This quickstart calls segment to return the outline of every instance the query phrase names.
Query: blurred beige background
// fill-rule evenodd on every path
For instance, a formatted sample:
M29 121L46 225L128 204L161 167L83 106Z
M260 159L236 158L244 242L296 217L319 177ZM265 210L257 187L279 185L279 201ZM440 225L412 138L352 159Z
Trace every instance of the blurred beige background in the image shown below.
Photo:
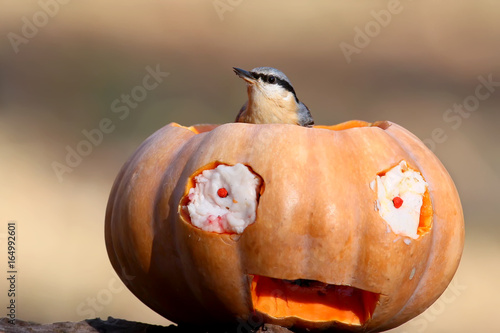
M500 268L500 229L498 216L500 177L499 131L500 79L500 3L496 1L319 1L254 1L226 0L204 1L130 1L81 2L62 0L20 1L0 0L0 225L1 271L6 272L5 254L7 221L18 221L18 318L41 322L65 321L111 316L165 325L169 322L145 307L119 281L108 260L103 235L104 212L110 188L121 165L145 138L163 125L173 121L183 124L231 122L246 98L245 84L232 73L232 66L248 69L259 66L274 66L284 71L291 80L301 100L309 106L318 124L333 124L350 119L391 120L405 127L430 144L456 182L462 200L466 222L466 243L462 263L449 289L428 311L392 332L500 332L498 320ZM52 163L65 163L68 146L74 150L85 138L83 133L97 128L104 117L110 119L112 128L70 171L57 176ZM154 89L139 93L147 68L169 72ZM140 101L125 108L121 97L135 91ZM0 279L0 305L6 307L6 280ZM470 103L463 113L450 113L446 110L464 103ZM486 89L477 87L489 77L494 83ZM478 88L484 98L474 98Z

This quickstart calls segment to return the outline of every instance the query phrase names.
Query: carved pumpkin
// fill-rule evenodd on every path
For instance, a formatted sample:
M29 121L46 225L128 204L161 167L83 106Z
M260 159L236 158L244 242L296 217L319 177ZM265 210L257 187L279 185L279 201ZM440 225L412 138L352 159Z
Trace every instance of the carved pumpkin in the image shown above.
M280 124L259 125L239 123L185 127L171 123L149 137L122 168L111 191L106 216L106 244L111 263L129 289L149 307L174 322L206 325L212 323L235 323L257 315L260 321L291 327L343 329L353 331L382 331L398 326L422 312L434 302L446 288L456 271L463 250L464 230L462 209L453 181L436 156L416 137L398 125L388 122L368 123L357 120L338 125L309 128Z

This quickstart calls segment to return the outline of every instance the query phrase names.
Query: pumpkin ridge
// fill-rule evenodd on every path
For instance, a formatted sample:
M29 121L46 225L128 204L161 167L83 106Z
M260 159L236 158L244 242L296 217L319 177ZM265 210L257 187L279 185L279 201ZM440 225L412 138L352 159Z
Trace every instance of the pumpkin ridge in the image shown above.
M400 310L387 320L388 326L384 325L383 328L388 329L395 326L391 326L390 324L393 319L398 317L402 314L403 314L407 307L407 306L412 305L411 301L413 301L413 295L418 291L420 287L424 282L425 281L424 276L428 269L431 264L431 255L427 255L426 258L425 264L423 270L423 275L412 291L411 296L405 301L404 305L401 306ZM433 253L435 245L435 241L434 232L432 238L431 236L431 241L429 253Z
M387 321L389 324L393 318L398 318L404 311L408 305L410 305L414 294L415 294L424 280L423 275L415 286L408 298L397 313L389 319ZM426 256L425 260L425 264L423 269L424 275L428 269L431 263L431 254L434 251L435 239L432 229L428 232L432 232L431 242L429 252L428 250L429 255ZM410 156L412 161L416 163L417 170L421 170L423 165L419 165L418 161L418 157L411 151L405 150ZM407 146L397 138L391 131L387 130L386 133L395 141L402 147ZM420 140L417 137L410 133L411 135L410 137L413 144L416 140ZM394 123L386 122L390 124L387 128L391 125L394 129ZM419 236L415 241L419 241L423 237ZM425 181L425 175L419 171L421 173ZM427 190L430 195L430 189L428 188ZM405 134L408 134L406 130L404 130ZM392 326L383 326L388 327L387 330ZM409 167L414 168L413 165ZM432 199L431 202L432 205Z
M152 159L155 155L155 149L170 135L174 135L166 132L173 127L170 123L155 132L142 143L139 147L125 163L119 173L120 177L115 180L116 188L116 193L125 192L129 198L135 194L129 187L128 181L131 181L137 173L137 169L141 169L141 173L146 171L142 169L143 160L148 158ZM120 269L127 266L129 259L127 255L121 251L112 251L113 254L116 259L116 263ZM122 203L120 196L115 196L113 202L109 201L108 204L110 208L110 220L114 220L114 212L116 206L121 207ZM179 145L171 150L175 156L185 145ZM133 207L139 207L141 203L133 202L126 205L130 210ZM112 233L109 234L110 240L114 247L116 246ZM195 135L190 135L189 139L182 141L185 143ZM157 166L151 166L149 170L153 170ZM154 207L154 203L152 203L150 207ZM128 283L128 281L123 282Z
M415 316L415 312L409 315L404 313L408 306L415 306L415 302L414 295L426 287L429 282L427 276L429 272L434 264L433 260L436 252L436 240L438 237L432 228L428 233L431 233L429 250L425 260L422 271L422 275L412 292L411 295L397 313L387 320L386 324L382 325L382 330L387 330L398 326L401 316L405 315L410 318ZM441 171L446 169L441 162L432 152L425 149L426 145L417 138L414 134L394 123L390 123L392 128L385 132L401 146L407 145L406 141L411 141L411 145L418 148L418 152L425 155L428 158L432 158L432 163L438 166ZM416 166L426 180L430 180L425 175L425 166L420 163L420 159L412 149L409 153ZM435 201L433 199L435 190L431 186L435 182L431 181L427 190L429 193L431 204ZM421 313L433 303L431 301L425 308L421 309L417 314ZM435 210L433 206L433 215L439 216L440 212ZM456 272L460 258L458 255L458 260L453 271ZM453 181L451 180L453 191L457 191ZM440 294L435 297L436 300L446 289L443 289ZM398 318L395 325L393 322L394 318ZM463 245L463 231L462 236L460 241ZM420 237L416 240L418 241L423 237ZM399 138L403 135L402 139Z

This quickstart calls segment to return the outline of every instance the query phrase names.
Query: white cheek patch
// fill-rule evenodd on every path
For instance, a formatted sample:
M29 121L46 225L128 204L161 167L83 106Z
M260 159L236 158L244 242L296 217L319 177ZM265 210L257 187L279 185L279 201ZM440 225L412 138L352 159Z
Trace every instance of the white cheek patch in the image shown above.
M220 165L213 169L205 170L200 174L194 178L195 182L195 186L189 190L188 197L188 204L182 208L187 210L193 225L205 231L220 233L232 233L241 234L247 226L255 222L259 190L261 183L261 179L257 176L246 166L239 163L233 166Z
M275 101L273 102L276 103L282 102L283 105L279 105L282 107L286 107L286 104L293 102L295 103L295 96L289 91L285 89L281 86L277 84L267 84L265 87L261 85L260 87L255 86L254 90L254 96L255 102L260 103L265 103L269 100Z
M376 184L377 199L376 208L379 212L380 216L387 222L393 232L399 235L409 237L414 239L418 238L417 232L419 225L421 208L423 203L423 197L428 185L425 181L420 173L408 167L404 160L391 169L382 176L377 176L375 180ZM375 191L373 182L369 186Z

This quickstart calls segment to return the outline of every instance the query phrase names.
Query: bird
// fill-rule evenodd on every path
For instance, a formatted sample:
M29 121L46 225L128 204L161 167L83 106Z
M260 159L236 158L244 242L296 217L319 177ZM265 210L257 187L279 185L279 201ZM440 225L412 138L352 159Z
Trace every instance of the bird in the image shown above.
M233 67L234 72L247 83L248 101L243 105L236 118L235 122L262 124L278 123L285 124L293 124L306 127L310 127L315 124L311 114L305 103L300 102L290 81L284 73L277 69L270 67L257 67L249 71Z

